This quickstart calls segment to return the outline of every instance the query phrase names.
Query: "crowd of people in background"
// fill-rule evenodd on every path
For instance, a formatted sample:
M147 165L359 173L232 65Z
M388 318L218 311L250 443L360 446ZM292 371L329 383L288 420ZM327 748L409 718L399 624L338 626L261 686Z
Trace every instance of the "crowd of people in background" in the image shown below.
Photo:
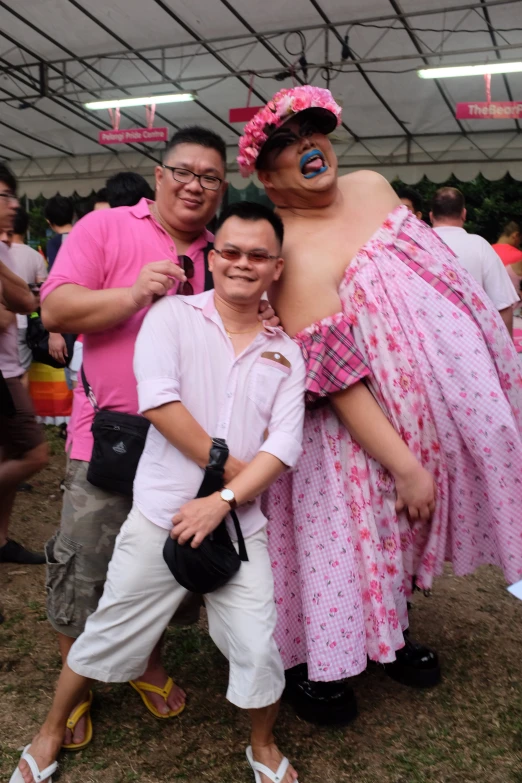
M275 743L273 731L284 689L298 716L319 723L346 723L357 715L356 696L345 680L365 670L368 657L383 664L392 678L417 688L436 684L442 677L437 653L410 637L408 603L414 584L428 590L446 558L463 575L485 562L501 565L508 580L522 577L520 538L510 515L519 507L517 480L503 468L522 451L515 352L522 271L522 232L514 220L501 229L496 245L466 231L466 202L458 188L439 188L429 206L430 229L423 220L425 206L414 188L395 190L378 174L360 171L340 178L329 137L341 114L327 90L300 94L296 111L278 114L270 133L246 130L240 165L248 174L255 169L276 212L250 202L231 206L220 216L216 236L209 232L226 191L226 145L215 132L196 126L176 131L154 172L155 188L135 172L117 173L95 197L91 212L75 222L73 199L59 195L49 199L43 212L52 232L44 257L26 244L28 213L18 204L16 179L0 164L0 495L0 563L46 564L47 614L58 640L63 667L50 713L13 774L12 783L49 780L60 751L84 749L93 738L91 681L129 682L155 718L175 718L185 709L186 695L161 663L162 637L168 622L196 622L202 600L173 577L163 547L167 537L196 549L225 521L232 550L242 561L234 577L205 596L210 635L231 664L227 699L249 712L252 735L246 754L257 783L293 783L298 775ZM39 554L7 535L16 494L48 461L48 449L32 403L27 375L32 360L27 318L41 312L51 359L64 367L74 400L66 438L67 468L59 529ZM138 414L150 422L132 493L94 478L93 423L101 410L127 416L119 431L136 426ZM218 474L223 484L205 497L200 491L208 476ZM123 433L110 448L121 455L128 449ZM227 516L237 511L241 536ZM486 483L490 499L477 495Z

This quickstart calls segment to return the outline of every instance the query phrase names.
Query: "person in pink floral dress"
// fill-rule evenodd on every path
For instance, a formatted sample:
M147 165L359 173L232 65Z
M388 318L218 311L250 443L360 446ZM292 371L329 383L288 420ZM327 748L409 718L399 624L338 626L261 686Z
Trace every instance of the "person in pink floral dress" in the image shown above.
M485 562L500 566L510 583L522 577L522 482L517 473L522 457L520 418L522 378L516 352L498 312L434 232L402 207L388 182L374 172L357 172L338 178L336 157L327 135L340 123L340 108L327 90L307 86L279 92L246 127L238 160L244 175L255 170L285 223L285 272L271 298L286 330L300 343L308 367L307 394L310 407L306 416L303 457L294 473L281 478L265 499L279 619L276 637L287 669L307 663L309 680L328 684L364 671L368 658L386 664L392 676L402 679L396 664L432 668L432 685L440 676L434 654L409 642L407 607L414 579L418 587L429 590L447 559L457 575L468 574ZM340 691L308 690L309 704L341 697Z

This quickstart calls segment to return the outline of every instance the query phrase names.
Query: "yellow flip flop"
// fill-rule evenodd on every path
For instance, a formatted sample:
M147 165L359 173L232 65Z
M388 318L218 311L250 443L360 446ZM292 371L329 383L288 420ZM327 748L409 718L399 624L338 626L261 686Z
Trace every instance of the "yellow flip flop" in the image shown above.
M74 732L74 730L79 720L85 715L87 716L86 737L81 743L62 744L62 749L68 751L78 751L83 749L91 742L93 735L93 727L90 712L93 699L93 695L92 691L89 691L88 699L76 708L67 721L66 727Z
M174 685L173 679L169 677L164 687L160 688L151 684L141 681L129 681L129 684L138 692L149 712L157 718L161 719L165 719L177 716L185 709L185 703L178 710L172 710L165 714L160 713L148 697L146 693L153 693L162 696L165 703Z

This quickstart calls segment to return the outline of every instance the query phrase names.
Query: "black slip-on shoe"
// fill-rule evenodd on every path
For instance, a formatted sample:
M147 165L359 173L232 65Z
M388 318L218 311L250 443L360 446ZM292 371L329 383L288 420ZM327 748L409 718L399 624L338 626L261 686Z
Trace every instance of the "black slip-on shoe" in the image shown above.
M391 678L400 683L414 688L426 688L433 687L439 684L441 680L441 670L437 653L432 649L411 639L409 634L405 633L405 646L396 652L396 661L384 665L385 671Z
M28 565L38 565L45 564L46 560L44 555L39 553L35 553L28 550L20 544L12 539L8 539L6 544L2 547L0 547L0 563L12 563Z
M286 686L282 697L290 703L299 718L318 725L345 725L353 721L358 714L356 697L354 691L344 681L324 682L314 682L308 679L308 673L306 663L287 670L286 675Z

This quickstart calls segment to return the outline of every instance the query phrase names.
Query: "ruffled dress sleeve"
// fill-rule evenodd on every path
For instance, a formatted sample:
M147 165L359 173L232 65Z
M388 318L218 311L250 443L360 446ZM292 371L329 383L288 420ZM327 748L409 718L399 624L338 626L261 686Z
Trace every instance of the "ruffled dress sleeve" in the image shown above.
M294 338L301 348L306 366L306 398L308 403L314 403L320 398L347 388L370 375L370 370L354 341L351 324L343 312L318 322L299 333Z

